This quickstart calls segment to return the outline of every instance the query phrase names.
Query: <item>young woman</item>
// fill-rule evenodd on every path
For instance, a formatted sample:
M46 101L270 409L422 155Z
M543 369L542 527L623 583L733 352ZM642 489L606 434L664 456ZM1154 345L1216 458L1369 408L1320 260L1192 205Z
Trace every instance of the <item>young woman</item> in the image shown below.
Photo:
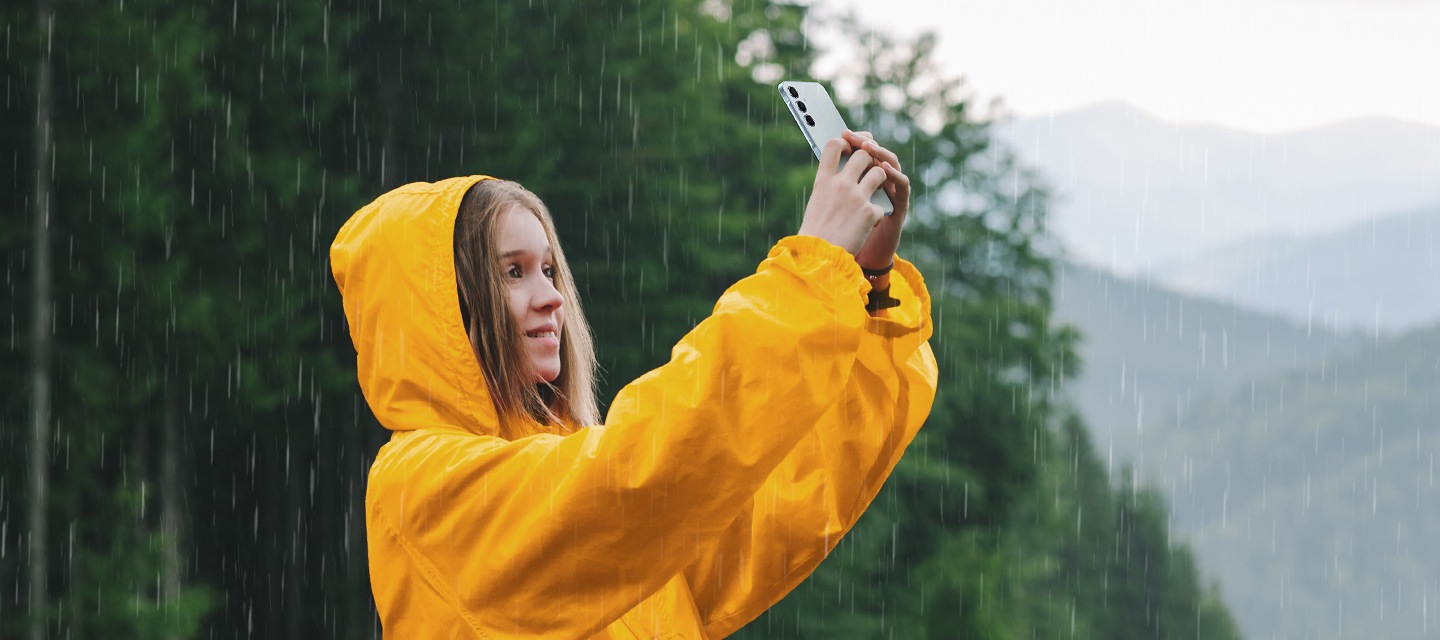
M808 576L864 511L929 412L936 386L927 292L919 272L894 255L909 200L909 185L896 157L863 134L849 134L826 145L798 235L780 240L754 274L731 286L708 317L675 346L671 361L621 389L601 424L592 391L594 355L575 287L548 212L539 199L514 183L475 176L400 187L358 211L338 233L330 254L355 345L359 380L372 411L393 434L372 465L365 501L371 584L387 638L719 638L757 617ZM897 207L888 219L868 202L868 193L882 185ZM842 171L838 159L848 147L856 150Z

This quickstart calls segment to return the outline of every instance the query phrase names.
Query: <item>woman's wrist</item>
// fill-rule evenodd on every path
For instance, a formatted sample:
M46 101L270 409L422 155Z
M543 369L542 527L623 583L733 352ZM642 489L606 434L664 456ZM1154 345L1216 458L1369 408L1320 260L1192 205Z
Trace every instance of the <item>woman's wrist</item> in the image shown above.
M873 292L888 289L890 274L894 266L893 257L890 261L881 266L875 267L871 267L857 260L861 268L862 273L870 284Z
M886 273L879 276L867 276L867 281L870 283L872 291L887 290L889 286L891 274Z

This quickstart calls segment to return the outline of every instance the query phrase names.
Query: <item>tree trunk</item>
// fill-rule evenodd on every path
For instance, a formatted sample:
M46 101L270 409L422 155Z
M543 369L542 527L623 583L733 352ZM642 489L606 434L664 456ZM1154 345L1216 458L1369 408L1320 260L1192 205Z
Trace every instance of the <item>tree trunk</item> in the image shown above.
M308 475L304 469L307 458L305 445L299 443L295 433L286 434L287 452L285 463L285 533L288 538L288 544L281 554L286 560L283 567L283 590L285 606L284 637L294 640L301 640L305 637L304 624L307 606L304 599L307 580L305 570L308 533L307 523L302 515L305 492L308 485Z
M30 464L28 518L28 576L30 618L28 629L30 640L42 640L46 634L44 610L48 607L47 492L51 431L51 363L52 359L50 234L53 186L50 172L52 147L51 38L53 31L53 15L49 0L37 0L38 27L43 35L37 75L37 87L35 145L34 219L32 231L32 259L31 270L33 290L30 361L32 396L29 459Z
M377 432L383 433L370 416L363 398L358 392L352 396L351 407L352 422L344 432L346 438L340 464L348 472L340 475L345 476L346 526L345 550L346 554L345 571L357 581L356 593L370 594L365 507L366 480L373 453L384 444ZM379 627L372 598L365 596L348 619L347 638L380 638Z
M183 436L180 417L177 384L173 377L175 370L166 371L164 385L160 487L161 507L160 518L163 544L161 561L162 569L162 591L159 598L162 606L168 604L180 595L184 572L182 551L186 538L184 506L185 500L181 469L183 450ZM172 631L167 638L178 638Z

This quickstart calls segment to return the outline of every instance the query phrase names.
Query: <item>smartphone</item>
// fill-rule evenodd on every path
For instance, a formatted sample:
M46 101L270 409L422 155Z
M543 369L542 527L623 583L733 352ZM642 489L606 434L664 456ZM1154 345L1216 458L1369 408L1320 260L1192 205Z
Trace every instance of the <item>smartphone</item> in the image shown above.
M778 84L778 88L783 100L805 136L817 159L821 156L823 146L828 140L839 137L848 128L825 88L816 82L785 81ZM869 200L882 208L886 217L893 213L894 207L884 189L876 189ZM843 168L851 156L847 153L842 158L839 165Z

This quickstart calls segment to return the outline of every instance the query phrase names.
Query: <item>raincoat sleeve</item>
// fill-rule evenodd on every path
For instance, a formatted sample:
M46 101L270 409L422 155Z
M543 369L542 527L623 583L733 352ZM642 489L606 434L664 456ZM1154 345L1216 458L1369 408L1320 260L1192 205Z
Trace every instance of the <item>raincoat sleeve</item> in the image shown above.
M869 320L843 391L835 405L825 412L769 477L721 537L684 572L708 635L723 638L761 614L809 575L864 512L928 415L936 389L937 366L927 341L931 333L929 296L919 272L909 262L896 259L890 294L903 302L885 317Z
M449 603L483 637L529 636L584 637L608 625L694 562L705 547L727 529L791 452L843 398L862 343L876 339L863 305L867 284L849 253L815 238L791 237L779 242L755 274L730 287L707 318L674 347L671 361L623 388L612 404L605 423L566 436L540 435L509 441L435 427L399 434L378 455L370 476L370 518L382 528L371 540L405 552L372 555L372 572L424 576L420 584L375 578L376 600L400 603L420 601L416 588Z

